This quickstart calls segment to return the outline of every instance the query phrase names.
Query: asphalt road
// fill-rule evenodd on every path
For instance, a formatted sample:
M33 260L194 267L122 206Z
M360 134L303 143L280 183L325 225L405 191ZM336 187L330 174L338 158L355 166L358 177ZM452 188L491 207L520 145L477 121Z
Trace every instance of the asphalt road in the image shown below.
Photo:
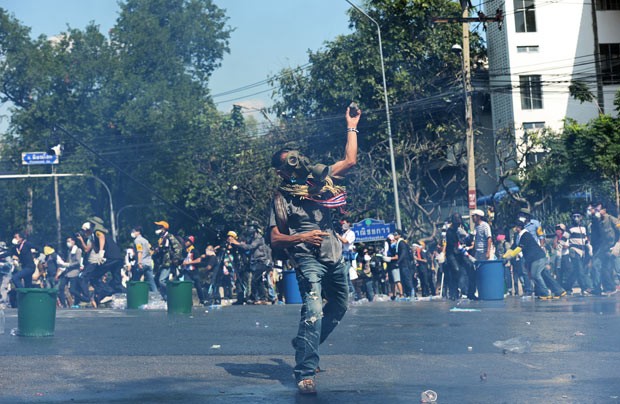
M168 316L165 311L90 309L58 310L54 337L30 338L11 335L11 329L17 328L17 312L13 309L6 310L5 334L0 335L0 402L153 403L417 403L423 391L431 389L438 394L438 403L620 403L620 297L612 296L540 301L511 298L495 302L462 302L459 306L447 301L413 302L377 302L351 306L343 321L321 348L323 372L318 375L318 396L306 397L297 394L292 374L293 358L290 340L295 335L300 306L230 306L215 310L195 307L191 316ZM518 338L517 344L502 348L494 347L494 342Z

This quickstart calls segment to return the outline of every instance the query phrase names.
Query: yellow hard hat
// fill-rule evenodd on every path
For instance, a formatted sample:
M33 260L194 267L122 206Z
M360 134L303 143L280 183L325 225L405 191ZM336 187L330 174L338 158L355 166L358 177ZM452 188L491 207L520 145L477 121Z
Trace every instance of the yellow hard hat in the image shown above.
M227 234L227 236L233 237L233 238L237 239L238 237L237 233L234 231L229 231Z

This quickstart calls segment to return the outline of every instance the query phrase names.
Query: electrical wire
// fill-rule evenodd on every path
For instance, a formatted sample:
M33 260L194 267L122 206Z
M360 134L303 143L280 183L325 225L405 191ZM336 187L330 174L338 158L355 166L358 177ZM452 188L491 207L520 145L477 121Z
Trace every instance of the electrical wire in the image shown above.
M119 173L123 175L155 197L155 198L199 224L204 227L199 218L180 207L169 201L153 190L153 188L145 184L127 172L116 163L102 156L96 151L78 137L74 135L63 127L62 125L56 124L51 124L47 121L48 125L59 130L92 154L98 159L115 169Z

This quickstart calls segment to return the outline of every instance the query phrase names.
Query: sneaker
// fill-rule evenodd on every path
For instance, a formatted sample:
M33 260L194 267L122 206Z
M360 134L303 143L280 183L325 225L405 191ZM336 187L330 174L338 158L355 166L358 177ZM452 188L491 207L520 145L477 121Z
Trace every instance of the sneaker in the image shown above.
M315 380L311 379L303 379L297 383L297 387L300 394L309 395L313 395L317 393Z
M73 309L79 309L80 307L80 305L79 304L75 304L70 307Z
M538 296L537 298L540 300L549 300L553 298L551 295L545 295L543 296Z

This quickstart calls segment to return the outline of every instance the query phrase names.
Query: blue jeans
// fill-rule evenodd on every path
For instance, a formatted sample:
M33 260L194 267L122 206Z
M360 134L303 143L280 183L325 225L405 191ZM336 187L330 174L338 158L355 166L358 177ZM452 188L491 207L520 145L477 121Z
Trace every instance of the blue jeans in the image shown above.
M319 346L335 328L343 317L347 309L348 299L348 268L343 260L335 264L327 265L321 263L313 257L301 257L297 259L298 266L296 274L303 301L297 337L293 338L296 365L294 369L295 377L297 381L314 377L316 369L319 365ZM323 306L323 296L327 299L327 303Z
M140 281L143 275L146 282L147 282L149 286L150 292L157 292L157 287L155 282L155 278L153 272L153 267L143 264L142 269L140 269L137 265L132 268L132 281Z
M569 255L571 263L570 271L566 279L566 283L563 285L564 289L572 291L573 286L576 280L579 286L582 290L587 290L592 288L592 284L590 278L587 273L585 267L585 258L581 256L575 252L571 250Z
M553 295L558 296L565 292L565 291L560 284L552 275L549 270L548 271L546 268L542 271L541 276L542 276L545 283L551 291Z
M601 291L615 291L615 281L613 277L613 273L614 271L612 257L608 249L601 248L594 256L593 259L591 275L594 291L600 294Z
M363 283L365 288L367 300L372 302L374 300L375 292L375 284L372 277L370 278L365 278L363 279Z
M535 285L535 291L538 296L549 296L549 290L543 278L542 274L546 267L547 260L546 257L537 260L531 263L530 270L532 279Z
M176 280L176 269L169 266L160 268L159 279L158 278L159 284L159 290L161 295L164 300L167 300L167 284L169 280L171 272Z

